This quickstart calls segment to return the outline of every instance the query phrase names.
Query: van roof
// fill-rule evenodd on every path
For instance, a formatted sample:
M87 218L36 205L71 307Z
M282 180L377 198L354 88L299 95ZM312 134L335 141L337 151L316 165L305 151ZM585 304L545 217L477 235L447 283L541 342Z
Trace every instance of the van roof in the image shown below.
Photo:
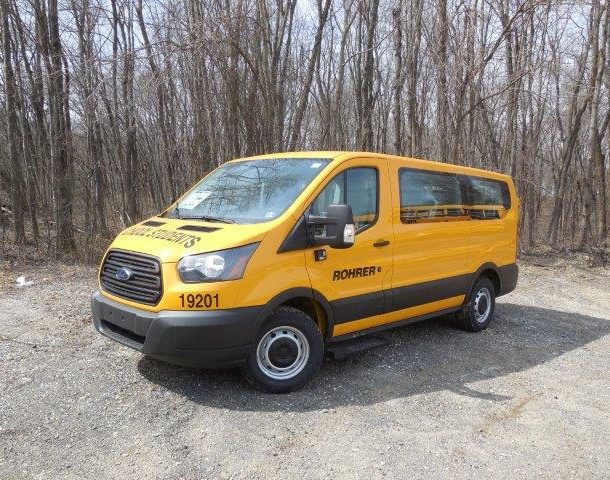
M405 167L428 169L438 171L442 171L507 180L512 180L509 175L493 171L430 160L371 152L355 151L322 151L315 151L278 152L241 158L235 161L259 159L288 158L322 158L329 159L338 164L353 158L381 158L403 163Z

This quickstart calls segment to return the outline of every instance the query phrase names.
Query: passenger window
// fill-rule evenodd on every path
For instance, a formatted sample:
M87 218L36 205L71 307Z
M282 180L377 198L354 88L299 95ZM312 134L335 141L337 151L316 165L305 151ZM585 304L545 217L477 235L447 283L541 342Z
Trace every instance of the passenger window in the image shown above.
M462 188L459 177L453 174L406 169L400 169L399 174L401 209L401 222L406 223L414 223L436 221L463 220L467 219L468 213L463 205Z
M504 182L476 177L469 176L467 180L468 182L469 209L470 217L474 219L495 219L502 218L510 207L511 203L507 184Z
M313 202L310 211L311 215L326 216L328 208L331 204L347 204L351 206L353 212L356 230L358 232L373 224L377 218L378 210L378 174L376 169L365 167L361 168L351 168L339 174L332 179Z
M474 177L469 177L469 192L471 205L491 205L502 206L508 210L510 207L510 197L506 183L497 181Z

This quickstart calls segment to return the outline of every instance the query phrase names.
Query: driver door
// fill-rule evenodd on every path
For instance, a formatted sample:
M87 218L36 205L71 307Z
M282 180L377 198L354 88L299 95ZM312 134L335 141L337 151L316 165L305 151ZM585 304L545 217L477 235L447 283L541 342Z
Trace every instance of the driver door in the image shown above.
M312 287L324 295L331 304L334 316L333 336L348 333L375 325L375 319L368 318L388 312L391 299L385 291L390 288L392 274L393 234L391 221L390 186L387 161L380 159L354 159L338 167L318 191L306 213L324 217L330 204L347 204L351 206L354 216L356 233L354 246L343 249L337 249L326 246L311 247L306 250L306 263Z

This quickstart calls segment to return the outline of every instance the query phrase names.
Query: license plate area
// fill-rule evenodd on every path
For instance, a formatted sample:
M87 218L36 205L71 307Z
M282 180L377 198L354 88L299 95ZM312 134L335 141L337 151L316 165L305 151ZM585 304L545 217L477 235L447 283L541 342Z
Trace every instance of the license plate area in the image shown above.
M136 333L136 322L137 316L133 313L123 311L107 305L103 305L102 312L102 317L106 322L114 324L122 329L130 331Z

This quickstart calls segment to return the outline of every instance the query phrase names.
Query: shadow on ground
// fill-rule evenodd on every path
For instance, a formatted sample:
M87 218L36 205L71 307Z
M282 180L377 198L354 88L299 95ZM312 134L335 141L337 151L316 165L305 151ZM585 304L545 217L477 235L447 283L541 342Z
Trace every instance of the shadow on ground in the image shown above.
M596 340L610 333L610 320L541 308L498 302L495 321L485 332L474 334L457 330L445 319L431 320L387 332L388 345L356 356L342 362L327 358L316 378L301 391L283 395L273 395L257 392L244 381L237 370L214 371L208 370L191 370L168 365L143 356L137 368L145 378L198 404L221 408L251 411L307 411L333 408L348 405L367 405L434 391L447 390L463 395L493 400L505 400L511 397L473 390L468 384L529 369Z

